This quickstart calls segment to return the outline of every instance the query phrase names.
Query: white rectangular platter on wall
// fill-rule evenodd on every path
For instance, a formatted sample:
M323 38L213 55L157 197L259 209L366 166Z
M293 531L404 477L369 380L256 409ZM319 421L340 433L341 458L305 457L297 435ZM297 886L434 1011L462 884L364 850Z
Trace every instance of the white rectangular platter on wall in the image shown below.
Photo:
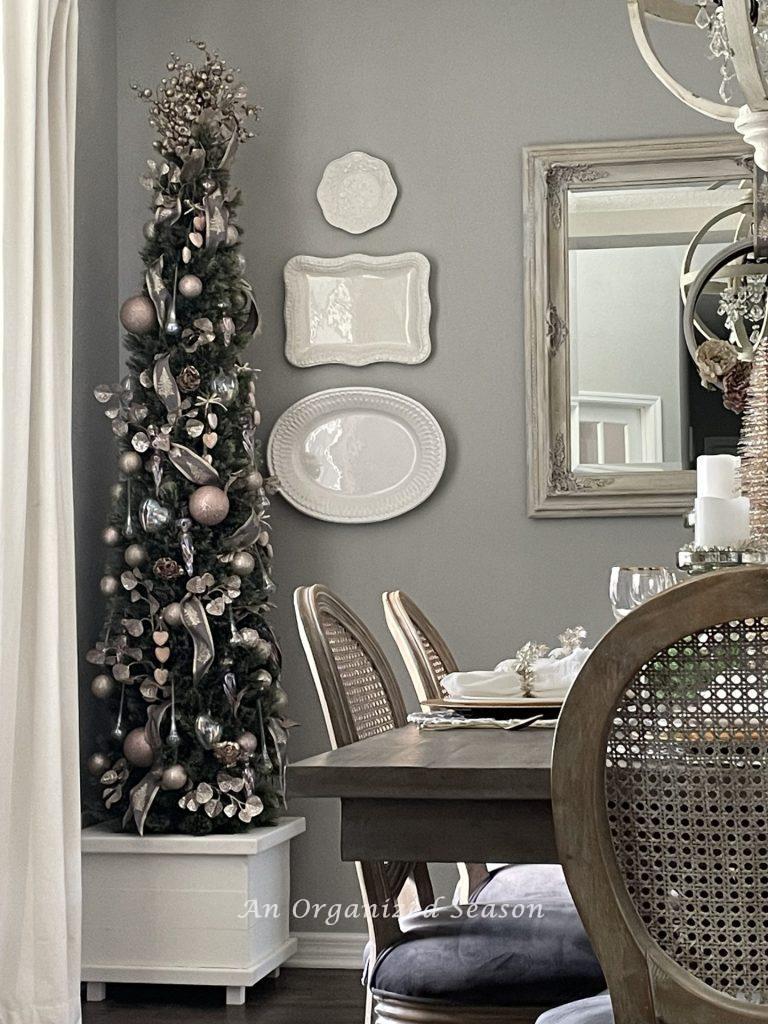
M325 258L300 255L289 260L284 271L285 291L286 357L294 366L303 367L332 363L361 366L376 362L422 363L431 352L430 328L431 306L429 295L430 263L424 255L413 251L384 257L354 254L338 258Z

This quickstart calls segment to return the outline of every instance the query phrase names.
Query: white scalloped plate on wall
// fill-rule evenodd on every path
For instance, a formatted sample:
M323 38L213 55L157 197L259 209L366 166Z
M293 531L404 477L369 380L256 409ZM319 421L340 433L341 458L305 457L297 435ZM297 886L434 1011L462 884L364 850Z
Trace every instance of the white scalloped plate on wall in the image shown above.
M324 390L299 400L279 417L270 435L267 452L270 471L279 478L281 495L304 514L326 521L344 523L370 523L394 518L415 508L432 494L444 471L446 456L445 437L435 417L420 403L404 395L382 389L353 387Z
M425 256L414 251L387 256L347 255L336 259L298 255L289 260L284 269L285 293L286 359L298 368L333 363L361 366L376 362L421 363L429 357L431 350L430 326L431 308L429 293L430 264Z
M380 225L388 219L397 194L397 188L388 165L385 161L361 151L353 151L330 162L325 169L316 194L324 216L328 223L349 233L360 234Z

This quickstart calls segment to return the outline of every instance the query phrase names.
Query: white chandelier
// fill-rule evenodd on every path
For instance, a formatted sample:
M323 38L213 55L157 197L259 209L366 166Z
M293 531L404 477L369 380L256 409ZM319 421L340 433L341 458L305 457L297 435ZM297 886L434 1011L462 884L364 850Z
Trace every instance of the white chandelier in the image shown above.
M656 76L673 94L690 107L711 118L731 122L756 152L756 162L763 170L768 171L768 23L768 0L627 0L630 20L635 39L645 61ZM660 59L649 34L650 19L692 28L705 34L709 59L719 61L720 101L701 96L676 80ZM740 107L733 105L734 85L738 85L744 102Z

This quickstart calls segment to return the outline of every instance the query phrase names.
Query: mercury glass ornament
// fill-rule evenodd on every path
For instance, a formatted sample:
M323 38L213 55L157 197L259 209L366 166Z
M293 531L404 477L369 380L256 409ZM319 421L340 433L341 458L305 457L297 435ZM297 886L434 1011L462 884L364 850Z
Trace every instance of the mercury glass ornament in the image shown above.
M112 547L116 546L121 541L121 533L115 526L107 526L102 532L102 540L105 545Z
M180 764L175 764L165 769L162 774L160 781L161 789L173 791L181 789L186 785L188 777L185 769Z
M123 754L130 763L137 767L149 767L154 761L154 752L146 737L143 726L130 731L125 738L123 745Z
M121 453L118 459L118 465L120 472L126 476L130 476L135 475L141 471L143 467L143 460L137 451L126 451Z
M99 586L102 594L108 597L114 596L118 591L120 583L116 576L106 575L101 578Z
M155 308L151 300L146 295L136 295L125 300L120 309L119 316L120 322L127 331L134 334L145 334L157 329L157 318Z
M211 384L213 395L222 401L226 405L230 404L236 396L238 391L238 384L236 375L233 373L220 372L212 379Z
M154 498L147 498L141 504L139 508L139 518L143 530L148 533L158 533L170 524L173 518L173 514L170 509L163 505Z
M222 732L222 726L208 714L200 714L195 721L195 731L199 742L205 749L210 750L214 744L220 740Z
M125 562L132 568L136 568L145 563L148 559L148 553L146 549L142 544L135 543L130 545L125 549L124 556Z
M248 551L240 551L235 554L231 563L231 567L234 573L242 577L248 576L255 569L255 559Z
M213 485L206 485L195 489L189 500L189 511L192 518L197 522L206 526L215 526L222 522L228 516L230 504L228 496L224 490Z
M106 755L102 753L95 753L87 760L87 767L90 774L95 777L99 777L105 773L110 767L111 763L110 758Z
M177 628L181 626L183 621L182 614L182 608L181 604L177 602L173 602L163 608L161 614L164 622L172 628Z
M91 691L94 697L101 699L106 699L114 692L114 679L105 673L101 673L94 678L91 683Z
M241 734L237 739L237 742L243 751L249 754L254 753L257 747L257 738L252 732L246 731Z
M183 297L191 299L200 296L203 290L203 282L197 275L191 274L186 274L180 278L178 285L178 290Z

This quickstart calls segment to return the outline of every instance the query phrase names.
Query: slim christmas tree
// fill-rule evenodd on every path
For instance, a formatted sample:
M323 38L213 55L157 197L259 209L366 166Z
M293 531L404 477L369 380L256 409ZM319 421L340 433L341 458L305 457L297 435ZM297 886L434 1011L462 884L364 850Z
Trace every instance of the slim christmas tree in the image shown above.
M768 353L765 340L761 340L755 348L745 410L743 415L739 448L741 459L742 488L744 495L750 499L750 547L762 550L768 549Z
M107 599L106 624L87 660L99 667L90 688L112 711L112 734L88 760L89 770L101 783L100 818L121 814L124 826L149 831L236 831L275 820L284 795L285 695L279 684L280 650L266 618L274 585L270 576L269 482L262 475L256 371L244 361L243 351L258 327L258 316L239 250L238 191L230 186L230 168L239 144L254 136L248 125L258 115L226 62L200 42L203 60L197 67L171 53L167 75L155 91L132 86L148 104L157 153L141 183L151 192L153 217L144 227L144 288L121 305L120 318L126 332L129 374L116 386L99 386L94 392L111 420L117 443L120 476L103 540L111 550L101 589Z

